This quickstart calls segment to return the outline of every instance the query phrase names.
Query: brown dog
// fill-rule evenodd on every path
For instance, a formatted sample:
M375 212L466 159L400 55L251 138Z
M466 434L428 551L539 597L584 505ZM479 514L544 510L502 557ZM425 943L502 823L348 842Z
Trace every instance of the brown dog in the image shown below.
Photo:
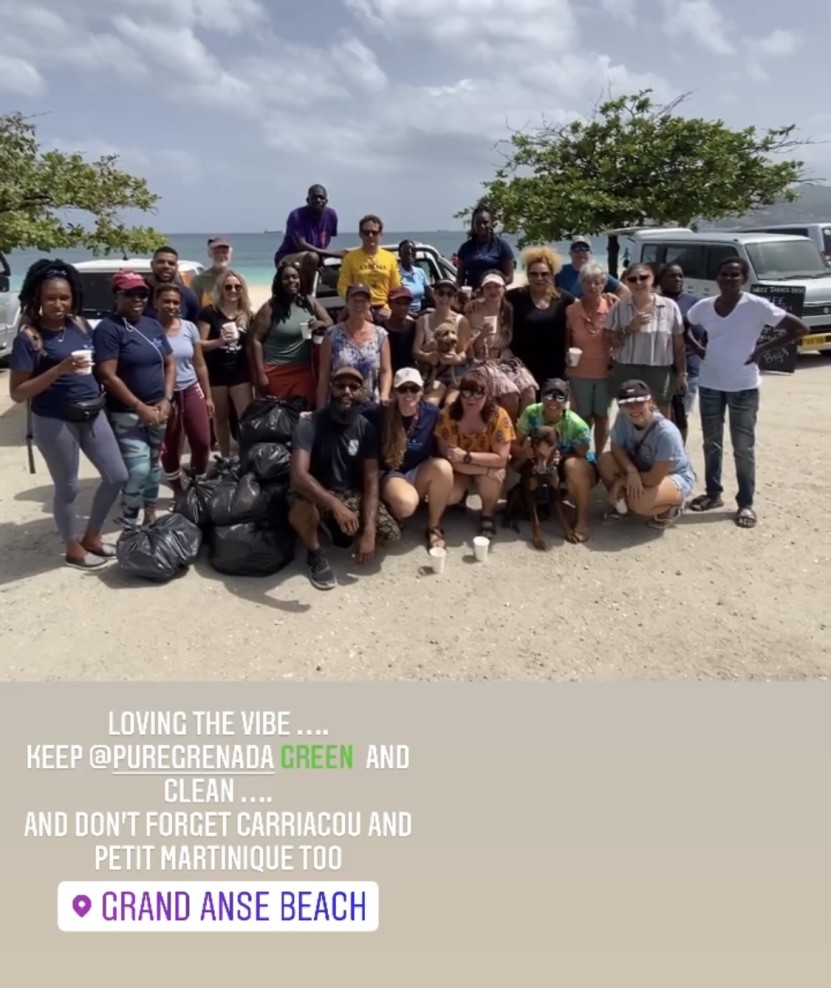
M574 530L566 518L560 490L559 464L561 459L559 449L560 435L554 426L540 426L529 437L532 454L520 467L520 480L508 493L503 515L503 524L519 532L517 518L523 514L531 521L532 545L539 550L547 550L548 546L542 534L539 507L540 495L543 495L543 503L547 506L549 516L552 506L557 516L565 541L576 542Z
M455 325L444 323L436 329L431 343L425 348L425 352L436 352L441 355L445 356L457 354L459 339ZM456 365L444 365L438 364L431 367L426 385L429 389L437 380L450 387L455 387L457 383L456 372Z

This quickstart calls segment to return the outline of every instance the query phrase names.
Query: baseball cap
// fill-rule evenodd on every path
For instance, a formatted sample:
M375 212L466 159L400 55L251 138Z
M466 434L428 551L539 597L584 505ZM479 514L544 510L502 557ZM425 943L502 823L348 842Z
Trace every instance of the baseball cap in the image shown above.
M211 248L223 247L230 248L231 244L228 237L221 235L211 237L208 241L208 247Z
M483 287L489 284L498 284L504 286L505 284L505 278L500 273L492 272L485 275L481 282L481 286Z
M345 377L351 377L359 381L363 384L364 380L363 376L359 370L351 364L345 363L341 363L334 368L331 374L332 381Z
M149 291L149 287L143 276L136 272L127 270L116 272L111 281L113 291L117 292L121 291L124 292L137 289L144 289Z
M553 395L556 399L567 400L570 393L569 383L563 379L553 378L546 381L541 390L542 397Z
M645 401L651 399L651 393L649 387L644 381L636 379L626 381L622 384L618 392L617 399L618 404L625 404Z
M347 299L359 294L371 297L370 289L364 284L360 283L352 284L347 290L346 295Z
M591 244L588 238L580 236L573 239L570 246L570 250L573 250L581 248L587 251L591 251Z
M449 288L456 291L457 287L455 281L449 278L441 278L433 284L433 289L442 288Z
M408 383L417 385L419 388L423 388L424 384L423 377L417 369L409 367L398 369L394 377L393 386L395 390L402 385Z
M405 299L409 301L412 301L414 297L411 291L407 287L402 285L391 289L388 295L389 302Z

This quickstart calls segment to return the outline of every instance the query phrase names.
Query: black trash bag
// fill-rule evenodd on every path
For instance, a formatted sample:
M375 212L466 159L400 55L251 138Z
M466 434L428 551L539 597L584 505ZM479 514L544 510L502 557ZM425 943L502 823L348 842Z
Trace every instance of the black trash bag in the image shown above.
M120 568L132 576L158 582L165 582L173 578L197 560L202 544L202 534L198 526L180 514L172 513L145 527L125 530L120 536L116 545L117 558Z
M311 406L306 399L299 397L284 399L265 397L256 400L250 404L240 420L239 435L239 447L242 457L255 445L261 443L277 443L290 446L294 428L299 420L301 412L311 410Z
M243 460L243 471L252 473L260 483L286 482L289 476L291 459L290 449L282 443L257 443L248 450Z
M229 478L238 479L242 472L239 458L235 457L225 458L218 456L210 463L205 475L207 479Z
M209 562L215 570L226 575L260 577L275 574L290 564L294 558L295 544L295 534L287 524L281 527L264 526L250 523L216 527L212 530L209 551Z
M193 480L186 489L184 494L179 500L175 510L184 517L201 528L210 524L210 503L221 481L218 477L213 479L202 477Z
M275 482L260 484L262 493L267 505L265 515L264 524L274 527L284 527L288 525L288 508L287 495L290 486L286 483Z
M208 507L210 522L214 525L231 525L249 522L265 521L269 513L270 497L253 475L245 473L239 480L225 479L218 482Z

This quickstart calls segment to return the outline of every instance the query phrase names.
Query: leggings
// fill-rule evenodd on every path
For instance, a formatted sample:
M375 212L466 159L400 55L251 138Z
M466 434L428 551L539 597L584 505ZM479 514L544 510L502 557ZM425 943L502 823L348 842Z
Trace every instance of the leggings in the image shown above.
M206 471L211 449L211 426L203 392L197 382L175 394L171 415L168 419L161 456L161 461L167 481L176 481L181 477L180 463L183 432L187 438L191 451L191 470L197 475L202 475Z
M113 412L110 416L114 432L128 475L122 494L123 509L126 517L135 518L142 507L151 513L156 509L162 472L160 458L166 425L156 426L146 426L141 423L137 414L132 412Z
M111 427L104 413L100 413L93 422L80 424L33 414L32 419L34 441L45 461L54 485L53 513L60 536L66 543L78 539L76 504L79 491L80 452L82 451L100 474L101 482L94 495L88 525L90 531L99 532L127 479L127 471Z

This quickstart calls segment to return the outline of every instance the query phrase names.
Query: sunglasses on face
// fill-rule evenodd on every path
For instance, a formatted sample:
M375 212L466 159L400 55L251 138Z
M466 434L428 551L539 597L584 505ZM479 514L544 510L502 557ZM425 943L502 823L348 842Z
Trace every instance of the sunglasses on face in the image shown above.
M364 229L360 231L362 236L379 236L381 231L376 229L368 230L370 229Z
M483 398L485 395L485 391L481 389L465 389L460 392L462 399L473 400Z
M420 386L413 384L405 384L400 386L396 389L397 393L402 394L418 394L421 390Z
M438 297L453 297L456 293L450 289L445 288L441 289L437 289L434 294Z
M149 290L143 289L130 289L122 293L124 297L133 300L139 300L146 301L150 296Z
M643 274L628 277L627 280L630 283L644 283L649 281L650 279L649 275Z
M537 271L533 270L529 272L529 277L541 278L545 278L550 276L550 272L546 270L547 271Z
M556 402L563 402L567 401L567 396L561 392L552 391L547 393L543 395L544 400Z
M242 286L238 284L226 284L224 287L227 292L234 293L242 291Z
M355 393L361 391L364 386L356 381L338 381L333 383L332 388L336 391Z

